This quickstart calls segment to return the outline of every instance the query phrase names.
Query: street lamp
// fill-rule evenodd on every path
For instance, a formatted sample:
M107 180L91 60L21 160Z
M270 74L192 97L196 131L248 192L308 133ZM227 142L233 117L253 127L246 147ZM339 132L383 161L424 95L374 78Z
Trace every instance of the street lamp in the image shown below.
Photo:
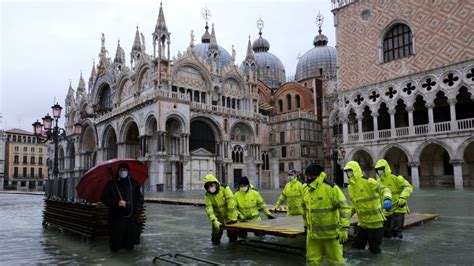
M43 123L39 122L38 120L32 124L34 133L39 142L44 143L51 141L54 143L54 151L53 172L53 176L56 183L59 172L58 165L58 145L61 140L66 140L69 144L70 142L67 136L65 129L59 127L59 119L61 116L61 111L63 108L57 103L51 107L53 116L52 118L49 114L42 118ZM74 123L74 134L80 135L82 130L82 126L80 122ZM53 128L53 122L55 123Z

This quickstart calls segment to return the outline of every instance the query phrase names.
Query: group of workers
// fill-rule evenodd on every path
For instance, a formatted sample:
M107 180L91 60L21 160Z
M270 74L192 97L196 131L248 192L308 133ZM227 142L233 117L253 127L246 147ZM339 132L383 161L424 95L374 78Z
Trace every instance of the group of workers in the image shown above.
M351 217L356 213L358 218L352 247L364 251L367 245L370 252L376 254L380 253L383 237L392 238L402 238L402 231L404 223L404 217L408 212L407 201L414 189L405 178L393 174L387 161L381 158L374 166L376 178L364 176L359 163L355 161L350 161L343 167L348 179L348 192L351 204L347 203L345 195L340 188L329 180L322 166L315 164L310 165L304 170L305 182L301 180L294 169L288 170L288 181L273 209L278 209L287 201L287 215L302 215L306 234L306 263L312 265L319 265L325 257L329 264L344 264L343 245L347 240ZM234 195L231 188L220 183L214 175L208 174L204 181L206 209L207 214L212 223L212 243L218 245L223 233L223 225L244 222L261 220L259 213L263 212L270 220L275 218L267 208L263 199L259 193L249 182L248 177L241 177L238 189ZM227 234L230 242L235 242L240 237L246 238L246 233L237 231L227 230Z

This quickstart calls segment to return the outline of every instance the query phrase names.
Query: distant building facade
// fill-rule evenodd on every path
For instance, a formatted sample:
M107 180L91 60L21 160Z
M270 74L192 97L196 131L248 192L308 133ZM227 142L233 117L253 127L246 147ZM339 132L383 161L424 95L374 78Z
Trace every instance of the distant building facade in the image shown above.
M252 43L249 39L245 59L239 64L235 63L235 50L230 53L218 45L214 25L210 31L207 22L200 43L196 43L192 31L188 48L172 58L170 54L171 36L165 21L163 9L160 5L156 27L152 35L153 46L150 53L146 53L144 36L137 28L131 54L130 64L126 64L125 53L118 42L114 59L108 58L103 34L98 64L93 66L87 85L81 74L77 88L69 87L65 103L66 119L65 129L71 134L74 123L81 121L84 127L77 143L61 143L59 153L61 177L79 177L87 170L99 162L113 158L135 158L143 161L149 166L150 178L145 185L147 190L153 191L202 189L204 176L211 172L228 185L236 185L240 176L248 176L253 185L265 188L277 188L285 185L288 168L294 168L300 171L311 162L325 163L322 134L323 126L323 90L324 84L336 84L334 69L326 70L328 63L335 69L336 54L313 53L299 66L301 75L298 80L287 82L284 66L276 55L269 52L270 42L262 37L263 21L259 22L259 37ZM324 50L327 44L327 38L319 32L323 40L313 45ZM316 61L322 57L326 61L318 65Z
M6 137L5 160L5 166L4 189L27 190L42 190L44 184L48 177L48 169L47 164L48 152L48 145L41 143L39 143L33 133L23 130L15 128L5 131Z
M414 186L454 186L458 188L474 185L474 33L473 23L474 1L364 1L333 1L333 11L335 20L338 58L338 107L331 115L331 126L341 129L345 160L358 160L368 175L373 175L373 164L379 159L386 158L395 172L409 178Z

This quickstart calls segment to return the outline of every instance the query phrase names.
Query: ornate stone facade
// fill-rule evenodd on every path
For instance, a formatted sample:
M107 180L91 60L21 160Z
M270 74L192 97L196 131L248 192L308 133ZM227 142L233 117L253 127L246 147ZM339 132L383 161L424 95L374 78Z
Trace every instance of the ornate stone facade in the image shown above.
M338 91L337 107L331 114L329 121L334 128L343 128L339 132L345 154L344 160L359 160L367 175L373 175L373 164L380 158L386 158L396 172L411 179L414 186L472 186L474 182L474 85L474 55L473 44L474 32L472 27L474 7L473 3L468 1L333 1L338 49Z
M179 53L171 59L169 50L171 42L162 7L160 8L157 25L153 34L153 56L145 53L145 41L138 29L132 50L130 67L125 65L123 49L118 45L114 62L108 57L103 34L98 65L92 68L87 91L82 73L75 94L71 86L66 99L66 128L71 134L74 123L80 121L83 125L82 134L75 143L63 143L60 148L60 168L63 177L77 177L100 161L116 158L135 158L143 161L149 166L150 178L145 186L150 191L202 189L204 176L211 172L228 185L236 185L240 176L248 176L252 184L261 187L279 187L285 184L286 173L290 167L300 170L312 161L324 162L321 136L322 88L290 82L276 88L263 84L256 68L259 59L252 50L249 39L246 58L240 67L235 64L235 50L230 57L226 50L217 44L216 31L209 33L207 23L200 44L194 45L194 32L186 52ZM321 83L309 80L311 84Z

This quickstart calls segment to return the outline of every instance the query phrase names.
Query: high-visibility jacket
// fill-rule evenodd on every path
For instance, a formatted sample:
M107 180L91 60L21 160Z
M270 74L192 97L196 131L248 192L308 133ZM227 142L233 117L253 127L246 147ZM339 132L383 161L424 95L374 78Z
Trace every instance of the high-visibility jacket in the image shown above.
M301 182L296 179L298 178L294 178L286 184L278 200L275 205L275 209L278 209L287 199L287 205L288 209L287 214L292 216L295 215L303 215L302 201L304 186Z
M403 198L407 200L413 192L413 188L411 184L402 176L397 176L393 175L390 167L387 161L383 159L380 160L378 160L375 166L376 169L384 167L384 173L379 177L378 182L382 185L390 189L392 194L392 200L393 202L392 209L388 212L384 210L384 215L389 216L395 213L409 213L408 204L400 208L397 204L399 197Z
M351 212L351 208L347 203L345 196L338 186L326 180L326 175L323 171L312 183L308 184L304 191L303 202L305 224L307 227L307 237L314 239L335 239L338 235L338 230L344 229L348 229L350 225Z
M362 171L358 163L354 161L349 161L344 168L344 171L351 170L353 171L353 175L349 180L348 189L353 208L353 212L357 213L358 217L358 226L365 228L379 228L383 227L383 223L386 219L383 213L382 204L380 199L391 199L391 193L389 189L380 184L375 179L362 176Z
M259 214L260 211L267 215L271 215L270 211L266 207L265 203L259 192L251 188L249 188L246 192L239 189L236 193L234 197L237 205L237 209L239 213L239 220L243 222L254 221L258 221L262 220Z
M231 221L237 221L238 215L236 207L236 204L233 193L229 187L220 185L217 179L212 175L207 175L205 178L205 184L214 182L218 184L218 192L215 194L211 194L206 192L205 198L206 208L206 212L210 221L218 220L220 222L224 224Z

